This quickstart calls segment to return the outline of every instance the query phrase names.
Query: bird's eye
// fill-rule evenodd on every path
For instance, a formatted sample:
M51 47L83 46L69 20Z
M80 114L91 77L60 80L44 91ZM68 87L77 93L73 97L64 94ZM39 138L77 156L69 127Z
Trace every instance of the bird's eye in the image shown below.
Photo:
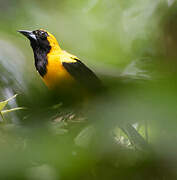
M42 31L40 33L40 38L42 39L46 39L47 35L47 33Z
M37 31L33 31L33 34L37 35Z

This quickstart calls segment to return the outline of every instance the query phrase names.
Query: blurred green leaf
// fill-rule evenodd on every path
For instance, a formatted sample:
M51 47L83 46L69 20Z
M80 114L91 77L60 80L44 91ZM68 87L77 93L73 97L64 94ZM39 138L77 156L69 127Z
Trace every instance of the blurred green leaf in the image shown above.
M17 96L17 94L4 101L1 101L0 104L0 111L2 111L9 101L13 99Z
M4 101L1 101L0 104L0 114L3 120L4 120L4 116L3 115L8 113L20 110L27 109L23 107L19 107L6 110L3 110L9 101L15 98L16 98L17 94Z
M88 146L91 142L91 140L93 136L95 133L95 129L93 125L90 125L88 126L82 130L81 131L74 140L75 144L79 146L84 148L88 147Z
M18 108L14 108L7 110L2 110L1 112L3 115L7 113L15 111L27 109L23 107L16 107Z

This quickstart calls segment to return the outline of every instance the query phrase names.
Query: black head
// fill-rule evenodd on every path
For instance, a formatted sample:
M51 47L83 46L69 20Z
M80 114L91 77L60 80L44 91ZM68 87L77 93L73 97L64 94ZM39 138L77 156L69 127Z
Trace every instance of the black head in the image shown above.
M17 32L19 32L25 36L30 40L31 45L33 49L33 50L40 49L44 50L49 51L51 47L50 46L49 42L47 38L49 35L46 31L42 30L29 31L25 30L20 30Z
M34 54L35 62L35 66L37 70L40 74L42 76L44 76L46 74L47 70L46 65L47 67L48 62L47 58L47 54L50 52L51 48L50 43L48 39L49 35L48 32L47 32L43 30L28 31L26 30L21 30L17 32L19 32L25 36L30 40L31 46L33 50Z

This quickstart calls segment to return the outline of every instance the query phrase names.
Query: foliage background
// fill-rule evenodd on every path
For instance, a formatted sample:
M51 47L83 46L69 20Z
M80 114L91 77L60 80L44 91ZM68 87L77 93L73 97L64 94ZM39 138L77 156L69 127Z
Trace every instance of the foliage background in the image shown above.
M177 76L176 72L177 48L177 0L109 0L64 0L43 1L35 0L28 1L22 0L0 0L0 97L1 101L5 100L17 93L18 97L8 102L7 108L22 107L28 108L20 111L8 113L3 116L5 120L1 120L0 133L0 179L7 179L81 179L177 179L177 153L177 110ZM41 28L46 29L56 36L62 48L76 55L95 72L110 90L110 96L94 100L86 110L77 116L73 108L63 108L60 103L56 106L50 94L34 68L33 54L28 41L16 31L20 29L34 30ZM118 127L121 121L131 123L140 128L139 132L147 139L153 151L143 152L137 150L130 144L129 140Z

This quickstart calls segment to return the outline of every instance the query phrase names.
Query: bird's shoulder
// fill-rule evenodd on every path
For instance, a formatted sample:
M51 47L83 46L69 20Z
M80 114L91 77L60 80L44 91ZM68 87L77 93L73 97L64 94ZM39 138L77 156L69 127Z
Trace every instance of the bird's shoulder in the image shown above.
M97 77L93 71L89 68L77 57L65 51L63 51L61 57L60 55L60 59L61 61L63 66L72 77L83 86L87 89L89 89L93 91L97 90L102 88L102 84L98 77Z
M61 62L64 63L76 63L77 61L78 60L79 60L77 56L76 58L76 56L71 54L66 51L62 50L59 56Z

